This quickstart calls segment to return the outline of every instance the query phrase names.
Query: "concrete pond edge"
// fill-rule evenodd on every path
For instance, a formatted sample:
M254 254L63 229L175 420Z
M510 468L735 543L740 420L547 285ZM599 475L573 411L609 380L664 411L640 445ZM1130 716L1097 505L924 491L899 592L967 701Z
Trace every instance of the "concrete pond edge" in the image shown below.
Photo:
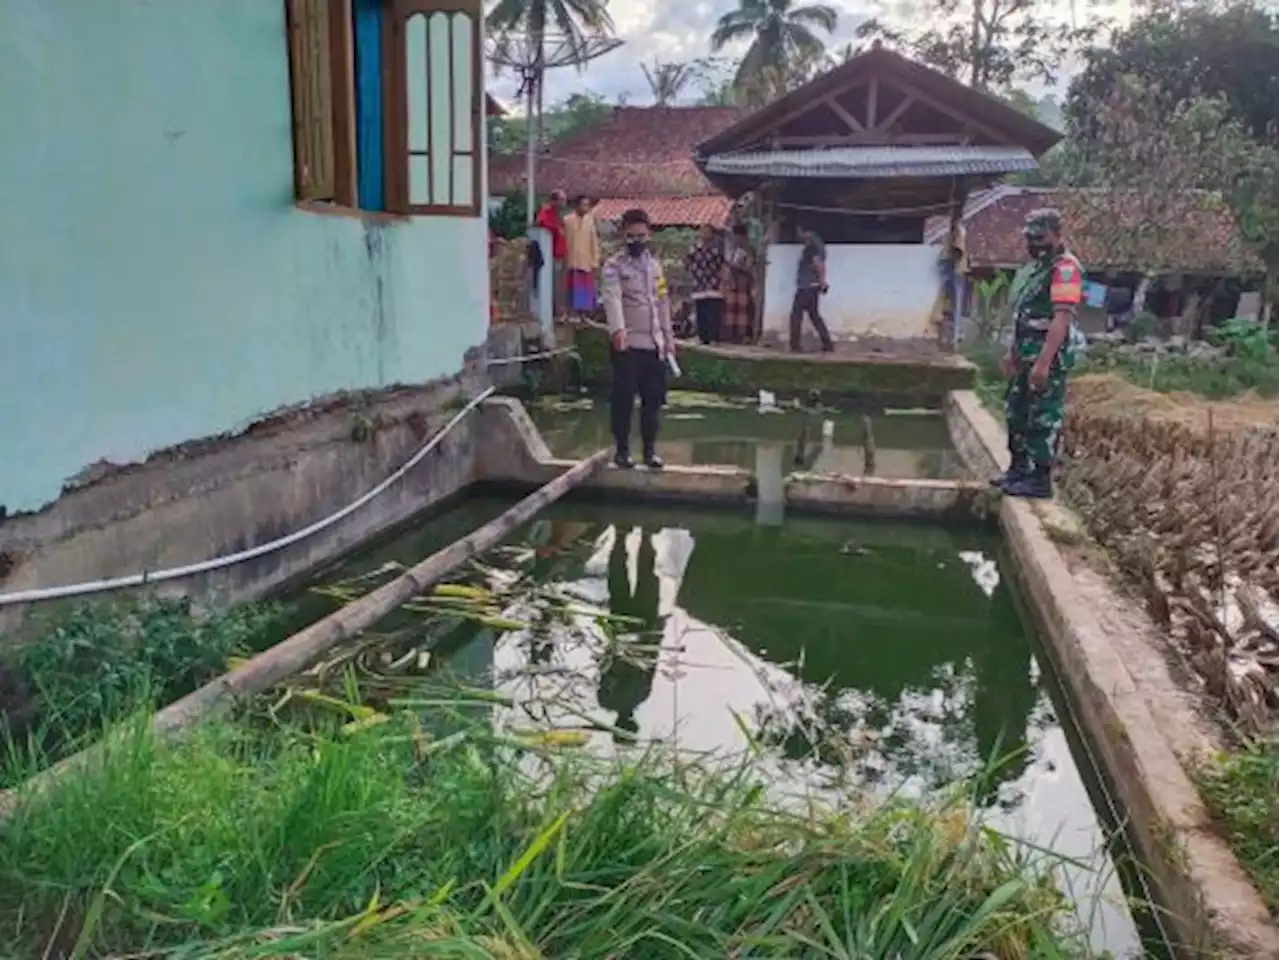
M1161 728L1148 706L1148 697L1159 692L1138 684L1111 641L1106 626L1077 587L1076 579L1042 521L1042 505L1005 497L999 508L999 524L1024 594L1061 679L1077 709L1077 719L1101 762L1127 818L1127 826L1164 913L1161 922L1176 937L1179 957L1235 957L1261 960L1280 957L1276 922L1226 842L1218 834L1196 786L1180 757L1194 756L1200 744L1178 742L1177 731ZM953 442L963 461L978 475L998 473L1007 462L1005 431L972 391L955 391L947 397L945 412Z
M966 522L994 521L998 500L985 481L904 479L795 472L782 476L782 489L777 492L783 509L840 516ZM760 501L759 478L752 471L736 467L668 465L658 472L644 469L622 470L611 466L586 479L578 489L596 494L631 496L651 501L745 508ZM485 439L478 451L477 480L534 489L573 468L578 461L554 458L521 401L510 397L494 396L482 402L480 431Z

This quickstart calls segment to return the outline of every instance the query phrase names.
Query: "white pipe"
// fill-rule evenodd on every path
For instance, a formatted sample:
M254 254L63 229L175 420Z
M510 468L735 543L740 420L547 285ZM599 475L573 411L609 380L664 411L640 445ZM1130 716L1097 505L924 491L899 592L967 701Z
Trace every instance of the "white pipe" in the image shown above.
M453 428L496 389L490 386L470 401L408 461L376 486L338 511L295 532L249 549L184 566L112 578L0 594L0 607L80 596L179 579L235 565L283 549L331 526L374 499L405 475L428 455Z
M491 359L487 361L487 366L498 366L539 360L563 354L576 352L575 347L565 347L552 350L544 351L531 354Z

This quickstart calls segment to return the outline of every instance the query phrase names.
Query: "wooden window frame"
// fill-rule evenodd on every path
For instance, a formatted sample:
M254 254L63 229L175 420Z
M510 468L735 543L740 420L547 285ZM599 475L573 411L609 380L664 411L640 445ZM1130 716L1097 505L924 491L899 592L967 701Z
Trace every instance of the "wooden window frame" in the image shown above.
M290 105L293 152L295 202L299 204L355 208L358 204L355 130L354 44L351 0L321 0L326 7L329 44L329 62L332 115L330 119L333 155L333 197L305 196L298 102L299 67L295 53L296 10L301 0L285 0L287 49L289 58Z
M384 11L383 39L384 135L386 207L389 212L404 215L424 215L480 218L484 211L483 168L485 127L482 42L484 25L483 0L390 0ZM435 13L464 14L472 19L471 123L472 201L466 204L412 204L409 197L408 94L405 46L405 25L411 15L422 14L428 17ZM454 159L459 156L455 122L450 129L450 178L451 182ZM453 38L449 44L449 101L454 102ZM428 93L428 137L431 129L431 101ZM428 70L430 66L430 53L428 49Z

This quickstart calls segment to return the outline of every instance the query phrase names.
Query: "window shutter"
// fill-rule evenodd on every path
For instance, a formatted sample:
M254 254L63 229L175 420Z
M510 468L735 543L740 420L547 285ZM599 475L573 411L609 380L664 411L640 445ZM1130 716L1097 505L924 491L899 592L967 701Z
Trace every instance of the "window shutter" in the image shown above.
M296 190L299 200L333 200L335 196L335 151L333 121L334 111L328 0L288 0L289 36L293 110Z

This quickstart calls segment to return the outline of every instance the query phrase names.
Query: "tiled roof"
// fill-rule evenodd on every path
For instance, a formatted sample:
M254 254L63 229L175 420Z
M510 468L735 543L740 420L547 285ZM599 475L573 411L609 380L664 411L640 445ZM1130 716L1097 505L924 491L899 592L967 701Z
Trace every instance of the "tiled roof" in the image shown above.
M1035 159L1026 148L1002 146L860 146L805 150L797 149L759 151L711 155L704 166L711 174L820 178L855 178L930 177L988 173L1000 174L1037 168Z
M1116 221L1137 227L1145 215L1141 198L1135 193L1132 203L1125 203L1123 194L1107 197L1098 191L1067 188L1028 188L1001 186L971 197L963 217L967 257L972 267L1017 265L1025 258L1024 224L1027 214L1038 208L1055 207L1063 214L1065 239L1087 268L1151 269L1163 271L1230 274L1260 271L1262 265L1241 239L1235 219L1226 204L1218 195L1201 191L1186 191L1176 203L1161 203L1159 238L1145 264L1113 263L1118 254L1108 250L1106 241L1090 236L1092 226L1106 220L1108 230L1114 230ZM925 242L938 242L946 232L946 220L933 217L926 225Z
M721 131L745 113L738 107L617 107L609 120L554 143L536 159L535 186L540 193L560 186L571 195L583 193L593 197L669 197L717 195L718 191L704 178L692 161L694 144ZM490 194L500 195L521 189L525 178L525 156L521 154L491 155L489 162Z
M706 224L719 227L726 223L732 204L729 198L722 196L711 197L605 198L600 200L594 209L597 219L616 222L626 210L636 207L644 209L654 227L699 226Z

